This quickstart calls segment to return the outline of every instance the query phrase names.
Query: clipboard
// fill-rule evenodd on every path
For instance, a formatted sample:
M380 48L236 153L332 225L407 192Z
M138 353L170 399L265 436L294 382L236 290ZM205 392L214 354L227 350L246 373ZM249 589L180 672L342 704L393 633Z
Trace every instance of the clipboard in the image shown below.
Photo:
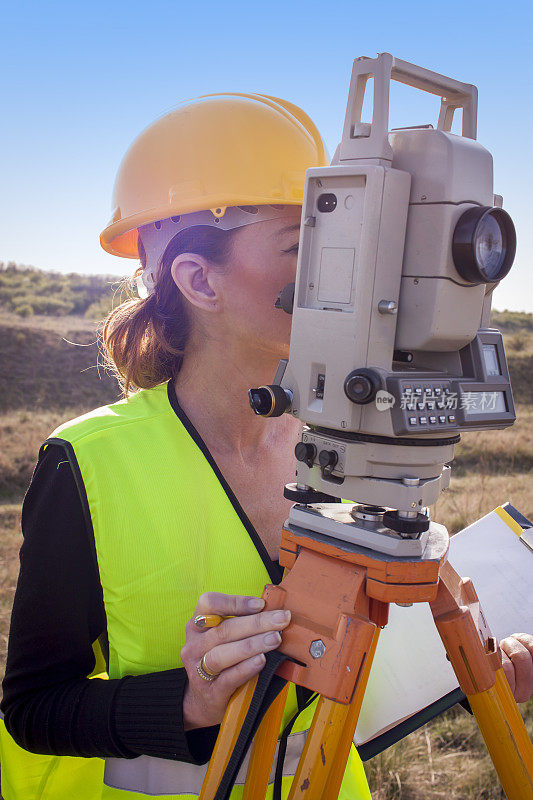
M427 604L416 604L409 608L390 607L390 622L381 634L354 738L360 757L368 760L465 698L448 661ZM509 503L505 503L451 538L449 558L451 564L461 575L471 577L493 634L499 639L519 630L533 631L533 524Z

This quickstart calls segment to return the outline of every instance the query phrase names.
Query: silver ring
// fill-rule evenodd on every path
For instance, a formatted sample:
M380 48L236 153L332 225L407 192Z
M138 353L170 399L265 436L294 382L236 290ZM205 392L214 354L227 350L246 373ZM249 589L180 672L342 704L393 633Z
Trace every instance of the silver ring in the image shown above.
M218 673L214 673L210 672L205 663L205 654L201 660L196 667L198 673L201 678L209 682L214 681L218 677Z

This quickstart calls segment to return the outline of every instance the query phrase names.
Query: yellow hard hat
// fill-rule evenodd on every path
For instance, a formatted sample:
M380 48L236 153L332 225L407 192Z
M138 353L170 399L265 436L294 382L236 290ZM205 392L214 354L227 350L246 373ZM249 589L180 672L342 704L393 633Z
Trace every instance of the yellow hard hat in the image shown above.
M302 205L305 169L329 164L329 158L320 134L311 119L298 106L278 98L256 94L209 94L183 104L157 120L140 134L128 150L119 168L113 192L113 212L111 221L100 236L101 246L110 253L138 259L138 228L151 222L202 210L211 210L215 216L222 217L227 207L235 206L287 204Z
M228 206L264 205L302 205L305 169L329 164L329 158L321 136L313 122L298 106L267 94L209 94L180 105L145 129L135 140L124 157L118 171L113 192L113 215L100 237L102 248L115 255L138 259L137 230L140 226L177 215L210 209L217 218L223 216Z

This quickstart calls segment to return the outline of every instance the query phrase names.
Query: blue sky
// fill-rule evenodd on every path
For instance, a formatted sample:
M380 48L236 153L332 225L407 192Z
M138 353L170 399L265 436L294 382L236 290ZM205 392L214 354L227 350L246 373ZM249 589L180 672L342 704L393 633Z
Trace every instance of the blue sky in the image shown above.
M318 2L314 0L182 3L159 0L76 3L50 1L2 4L2 73L0 80L2 107L0 178L0 258L63 271L126 274L134 264L102 252L97 239L109 216L112 185L118 164L133 138L152 120L182 100L217 91L261 92L289 99L307 111L319 127L332 154L340 136L353 58L384 51L479 87L478 140L494 154L496 191L504 196L504 204L516 223L519 244L515 268L496 291L494 307L533 311L533 247L531 139L533 124L531 50L532 6L531 2L388 2ZM391 99L391 126L436 121L439 100L397 85Z

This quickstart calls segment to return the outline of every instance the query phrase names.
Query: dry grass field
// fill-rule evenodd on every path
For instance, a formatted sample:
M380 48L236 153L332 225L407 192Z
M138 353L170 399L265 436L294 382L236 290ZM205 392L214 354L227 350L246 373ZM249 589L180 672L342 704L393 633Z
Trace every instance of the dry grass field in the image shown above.
M19 317L1 312L0 318L0 379L2 386L0 401L0 571L0 675L4 669L11 604L17 576L20 539L19 517L22 498L43 440L60 422L116 398L118 393L112 378L97 372L94 326L82 318ZM446 491L433 510L433 517L454 533L508 499L529 518L533 518L533 495L529 484L533 457L533 399L529 395L531 369L533 365L533 333L515 329L505 337L516 395L519 402L517 424L509 430L466 435L457 449L450 490ZM460 708L454 708L366 764L374 800L499 800L503 795L473 719ZM522 707L529 729L533 734L533 705L532 701ZM64 339L80 343L79 347L67 344Z

